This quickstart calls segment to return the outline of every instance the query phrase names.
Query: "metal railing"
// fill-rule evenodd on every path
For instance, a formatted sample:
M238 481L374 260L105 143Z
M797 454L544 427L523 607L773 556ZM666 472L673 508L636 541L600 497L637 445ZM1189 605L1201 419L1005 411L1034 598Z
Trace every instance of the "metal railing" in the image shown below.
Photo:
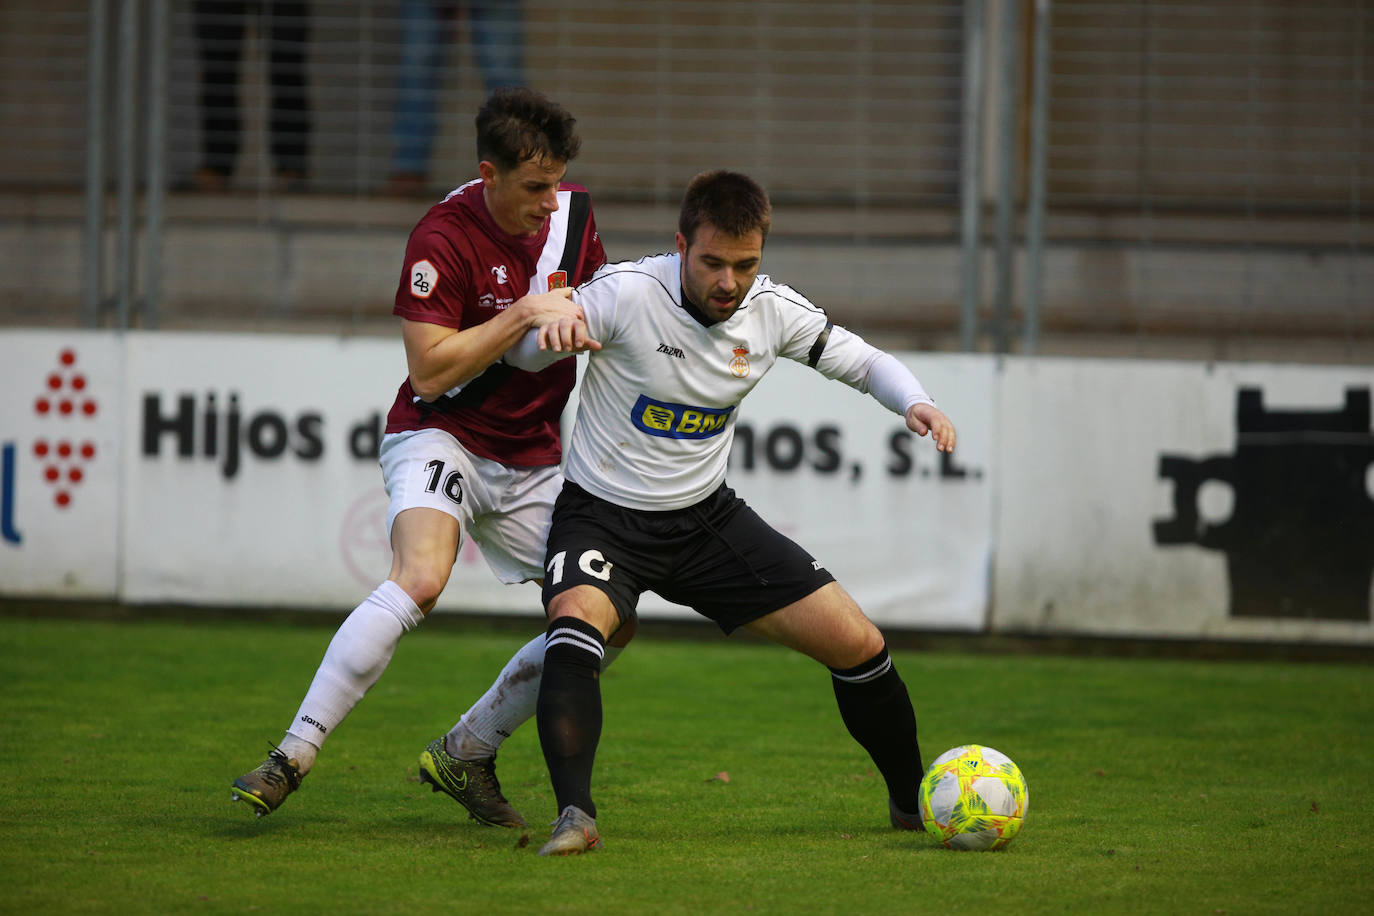
M1202 338L1215 354L1236 340L1323 338L1338 356L1374 346L1373 107L1367 81L1374 3L978 0L927 3L811 0L609 0L434 4L397 0L231 3L225 0L15 0L0 10L1 195L12 204L0 220L7 280L0 283L0 321L115 326L184 325L214 319L359 327L386 313L403 237L428 201L473 174L471 115L493 84L522 80L560 100L579 118L585 145L569 176L594 190L604 236L642 247L670 232L677 194L696 170L724 166L750 171L770 189L780 213L769 256L797 286L856 325L925 347L1037 351L1071 338L1148 342ZM39 284L22 267L50 266Z

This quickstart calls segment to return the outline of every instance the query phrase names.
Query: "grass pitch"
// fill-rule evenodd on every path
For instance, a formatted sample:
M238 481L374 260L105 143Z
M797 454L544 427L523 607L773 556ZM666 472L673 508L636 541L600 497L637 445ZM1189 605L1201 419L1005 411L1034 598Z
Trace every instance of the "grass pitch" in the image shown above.
M936 912L1202 913L1367 913L1374 895L1374 668L1364 665L898 652L894 656L914 698L926 761L957 743L988 744L1012 756L1026 775L1032 799L1026 827L1004 852L959 854L888 826L883 784L840 721L823 667L779 648L738 639L678 643L644 633L603 678L606 719L594 784L605 848L591 856L547 861L534 854L556 812L532 723L507 742L498 764L506 794L535 826L526 848L516 832L476 826L457 805L418 782L415 758L484 688L527 634L432 625L404 639L387 674L327 745L310 777L277 813L258 821L229 795L231 779L260 762L293 715L337 622L294 627L260 620L196 622L86 620L0 619L0 912L125 913L877 913Z

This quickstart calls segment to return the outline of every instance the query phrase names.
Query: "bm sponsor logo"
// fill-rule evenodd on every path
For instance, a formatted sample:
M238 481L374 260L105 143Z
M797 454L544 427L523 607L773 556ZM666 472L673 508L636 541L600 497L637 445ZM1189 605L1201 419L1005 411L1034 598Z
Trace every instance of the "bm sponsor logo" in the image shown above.
M734 409L734 405L723 409L691 406L659 401L641 395L632 409L632 423L643 432L658 437L680 439L703 439L715 436L723 432Z

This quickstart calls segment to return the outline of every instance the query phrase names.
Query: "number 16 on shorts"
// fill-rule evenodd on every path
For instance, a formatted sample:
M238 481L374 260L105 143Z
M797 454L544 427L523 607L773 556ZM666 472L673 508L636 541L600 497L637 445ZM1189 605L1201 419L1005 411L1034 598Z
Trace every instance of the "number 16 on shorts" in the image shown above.
M456 469L444 475L445 461L435 459L424 466L428 476L425 486L426 492L431 493L439 492L441 485L443 495L458 505L462 504L463 497L462 474Z

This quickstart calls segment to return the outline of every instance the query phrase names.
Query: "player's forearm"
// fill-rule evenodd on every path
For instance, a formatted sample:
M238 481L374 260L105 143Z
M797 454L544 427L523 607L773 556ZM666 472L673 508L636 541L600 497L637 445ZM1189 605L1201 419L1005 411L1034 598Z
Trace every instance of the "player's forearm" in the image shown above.
M934 401L925 391L914 375L895 357L880 350L868 369L864 386L870 394L884 406L895 413L904 416L912 406L922 403L934 405Z
M516 342L504 355L505 362L516 368L533 372L541 371L561 359L574 355L574 351L558 351L540 347L538 328L530 330L520 337Z
M872 346L839 325L830 329L825 349L815 367L828 377L842 382L861 392L870 394L885 407L898 415L904 415L914 404L923 403L935 404L917 379L896 357Z
M411 386L420 398L427 401L434 400L454 388L465 384L491 366L525 334L527 322L523 317L507 310L488 321L470 328L455 331L418 347L407 347Z

